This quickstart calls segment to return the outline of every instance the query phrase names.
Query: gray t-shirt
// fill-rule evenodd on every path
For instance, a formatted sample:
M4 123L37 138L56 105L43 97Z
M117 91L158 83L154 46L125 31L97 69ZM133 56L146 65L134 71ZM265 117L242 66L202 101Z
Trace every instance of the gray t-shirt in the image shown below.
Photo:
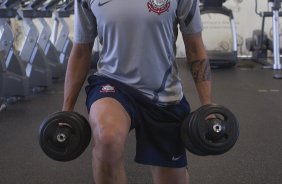
M74 43L88 43L93 42L96 36L98 35L102 48L99 61L98 62L96 75L106 76L124 83L133 87L141 91L142 93L155 101L159 104L175 103L181 100L183 94L176 62L176 54L175 52L178 27L182 33L189 34L196 33L202 31L198 0L75 0L75 6Z

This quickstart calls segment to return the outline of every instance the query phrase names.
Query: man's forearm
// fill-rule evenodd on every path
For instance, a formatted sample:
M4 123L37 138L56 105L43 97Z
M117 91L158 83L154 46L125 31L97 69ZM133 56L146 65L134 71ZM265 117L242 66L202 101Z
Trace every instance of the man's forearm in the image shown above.
M188 63L199 95L200 100L202 105L212 103L211 90L211 71L209 61L206 53L204 44L202 38L201 32L193 34L183 34L183 38L186 50L187 61Z
M66 111L73 111L77 98L85 80L87 76L90 66L91 54L82 50L83 49L75 45L71 53L68 65L65 79L64 94L63 110Z
M200 100L202 105L212 103L211 96L211 71L209 62L207 58L202 58L204 59L188 61L189 67L190 65L190 70L196 86L199 96Z

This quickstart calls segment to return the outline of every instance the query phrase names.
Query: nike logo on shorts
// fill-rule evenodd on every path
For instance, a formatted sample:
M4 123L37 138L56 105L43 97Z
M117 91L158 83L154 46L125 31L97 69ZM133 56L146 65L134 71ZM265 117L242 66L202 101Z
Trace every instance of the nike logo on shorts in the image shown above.
M182 156L182 155L177 157L173 156L172 158L172 161L178 161Z
M98 6L100 7L112 1L113 0L108 0L108 1L101 3L99 0Z

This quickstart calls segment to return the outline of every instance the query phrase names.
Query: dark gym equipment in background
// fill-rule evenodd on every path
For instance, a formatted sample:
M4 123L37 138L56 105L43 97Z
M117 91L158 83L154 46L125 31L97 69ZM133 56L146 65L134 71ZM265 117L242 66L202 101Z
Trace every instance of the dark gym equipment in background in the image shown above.
M73 0L23 0L6 0L0 2L0 25L1 29L0 36L0 51L1 49L0 58L1 62L0 73L0 110L6 109L8 103L12 103L20 100L34 93L40 92L46 89L50 89L54 79L58 79L63 78L67 63L69 54L72 46L72 42L69 37L69 33L68 26L64 19L69 17L73 12ZM14 34L10 24L14 20L24 24L24 28L22 33L23 38L19 44L20 48L14 49ZM60 29L53 29L52 32L45 18L51 18L54 13L55 15L55 24L57 28L62 24ZM42 27L40 31L33 21L38 20ZM53 40L53 44L50 40L51 33L54 35Z
M252 52L252 59L257 62L267 66L272 66L273 69L281 69L280 58L280 53L281 51L279 41L279 19L282 15L282 14L279 10L281 6L281 0L268 0L268 2L272 2L273 4L272 11L268 11L258 12L258 1L256 0L255 3L255 10L256 14L260 16L262 19L261 27L260 31L259 29L253 31L252 38L247 38L246 41L246 46L248 50ZM269 17L272 18L272 38L269 38L265 32L265 19ZM270 50L273 54L273 58L269 58L269 54L268 53Z
M0 4L0 26L1 30L0 43L0 48L1 52L0 57L0 96L3 100L0 104L4 104L8 101L12 100L13 101L17 100L17 98L21 98L27 96L29 93L29 80L26 74L24 63L20 60L19 56L13 47L14 36L11 28L9 24L9 19L16 17L17 14L16 9L17 5L16 1L5 1Z
M74 2L73 0L69 0L64 3L60 4L57 8L57 9L54 13L54 21L52 31L51 40L54 44L58 52L60 52L60 62L63 66L63 70L65 71L66 69L68 60L73 44L72 40L69 37L69 33L70 33L68 24L65 20L65 18L67 18L74 13ZM58 28L61 27L61 29Z
M52 72L48 63L48 60L45 55L43 50L40 46L37 41L39 37L39 33L33 21L33 20L38 12L33 9L37 5L35 1L27 3L25 7L17 9L18 15L22 20L24 24L27 28L26 34L19 55L22 60L26 66L26 75L29 77L30 85L33 91L41 91L51 86L52 82Z
M279 22L279 17L281 17L282 16L282 12L280 11L281 5L281 0L268 0L268 3L272 3L272 11L270 11L258 12L257 8L258 4L257 0L255 2L255 11L261 18L262 16L262 21L261 30L255 30L254 29L252 38L247 38L246 41L246 46L248 50L252 52L252 59L257 62L270 68L276 70L280 70L282 69L280 61L280 54L282 50L280 47L280 43ZM265 18L267 18L268 17L272 17L272 39L268 38L268 37L264 30L265 24ZM273 75L273 78L278 79L282 79L282 75L278 73L277 73ZM268 51L271 51L273 54L273 58L269 58Z
M45 4L44 5L45 1L44 1L40 4L39 2L37 7L33 7L34 10L40 13L37 13L36 17L39 21L42 27L42 29L40 32L38 40L38 44L40 45L44 52L47 59L48 59L48 63L51 69L52 73L52 78L54 79L58 79L64 76L63 68L63 64L60 61L60 54L57 50L54 45L50 40L51 34L52 34L51 29L45 18L51 18L54 11L57 5L60 1L61 0L53 0L49 2Z
M210 14L210 13L214 14L218 14L226 16L229 18L231 28L232 36L232 49L229 53L229 51L225 51L207 50L207 53L212 67L218 67L222 68L231 67L237 64L237 33L236 28L235 21L232 10L229 9L223 6L224 1L226 0L201 0L199 1L203 4L200 5L200 10L201 14Z

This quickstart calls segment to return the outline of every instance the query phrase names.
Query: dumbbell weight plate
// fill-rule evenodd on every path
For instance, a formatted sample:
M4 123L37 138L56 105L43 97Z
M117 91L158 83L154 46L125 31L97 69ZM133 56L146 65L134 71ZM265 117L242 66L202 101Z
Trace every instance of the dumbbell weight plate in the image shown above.
M87 120L79 114L74 112L55 112L44 119L39 129L39 143L42 149L46 155L55 160L60 161L69 161L74 159L81 155L84 151L88 145L91 139L91 130Z
M188 115L185 119L182 124L181 130L181 134L182 140L185 146L188 150L190 152L197 155L201 156L205 156L208 155L196 147L196 145L194 145L190 138L189 133L190 135L189 130L189 126L191 119L193 115L193 111L192 113Z
M181 132L181 136L184 144L187 149L192 153L202 156L209 155L215 155L222 154L226 152L231 149L237 140L239 133L239 125L237 120L233 113L226 108L222 106L216 105L206 105L201 107L192 113L187 116L182 124ZM210 115L217 115L217 118L211 119L206 119Z
M210 155L215 155L222 154L226 152L232 148L236 142L239 135L239 125L237 120L233 113L226 108L222 106L218 105L208 105L198 109L193 120L191 124L192 138L195 143L199 149L206 153ZM215 120L219 122L214 124L213 124L212 120L208 120L206 119L210 114L214 114L222 117ZM216 134L216 126L218 126L222 134L217 139L213 138L208 138L210 134Z
M82 143L84 143L83 146L84 149L86 149L89 144L91 140L91 128L87 119L83 116L78 113L74 112L74 116L77 116L77 120L78 119L82 120L80 121L83 122L83 137L84 139Z

